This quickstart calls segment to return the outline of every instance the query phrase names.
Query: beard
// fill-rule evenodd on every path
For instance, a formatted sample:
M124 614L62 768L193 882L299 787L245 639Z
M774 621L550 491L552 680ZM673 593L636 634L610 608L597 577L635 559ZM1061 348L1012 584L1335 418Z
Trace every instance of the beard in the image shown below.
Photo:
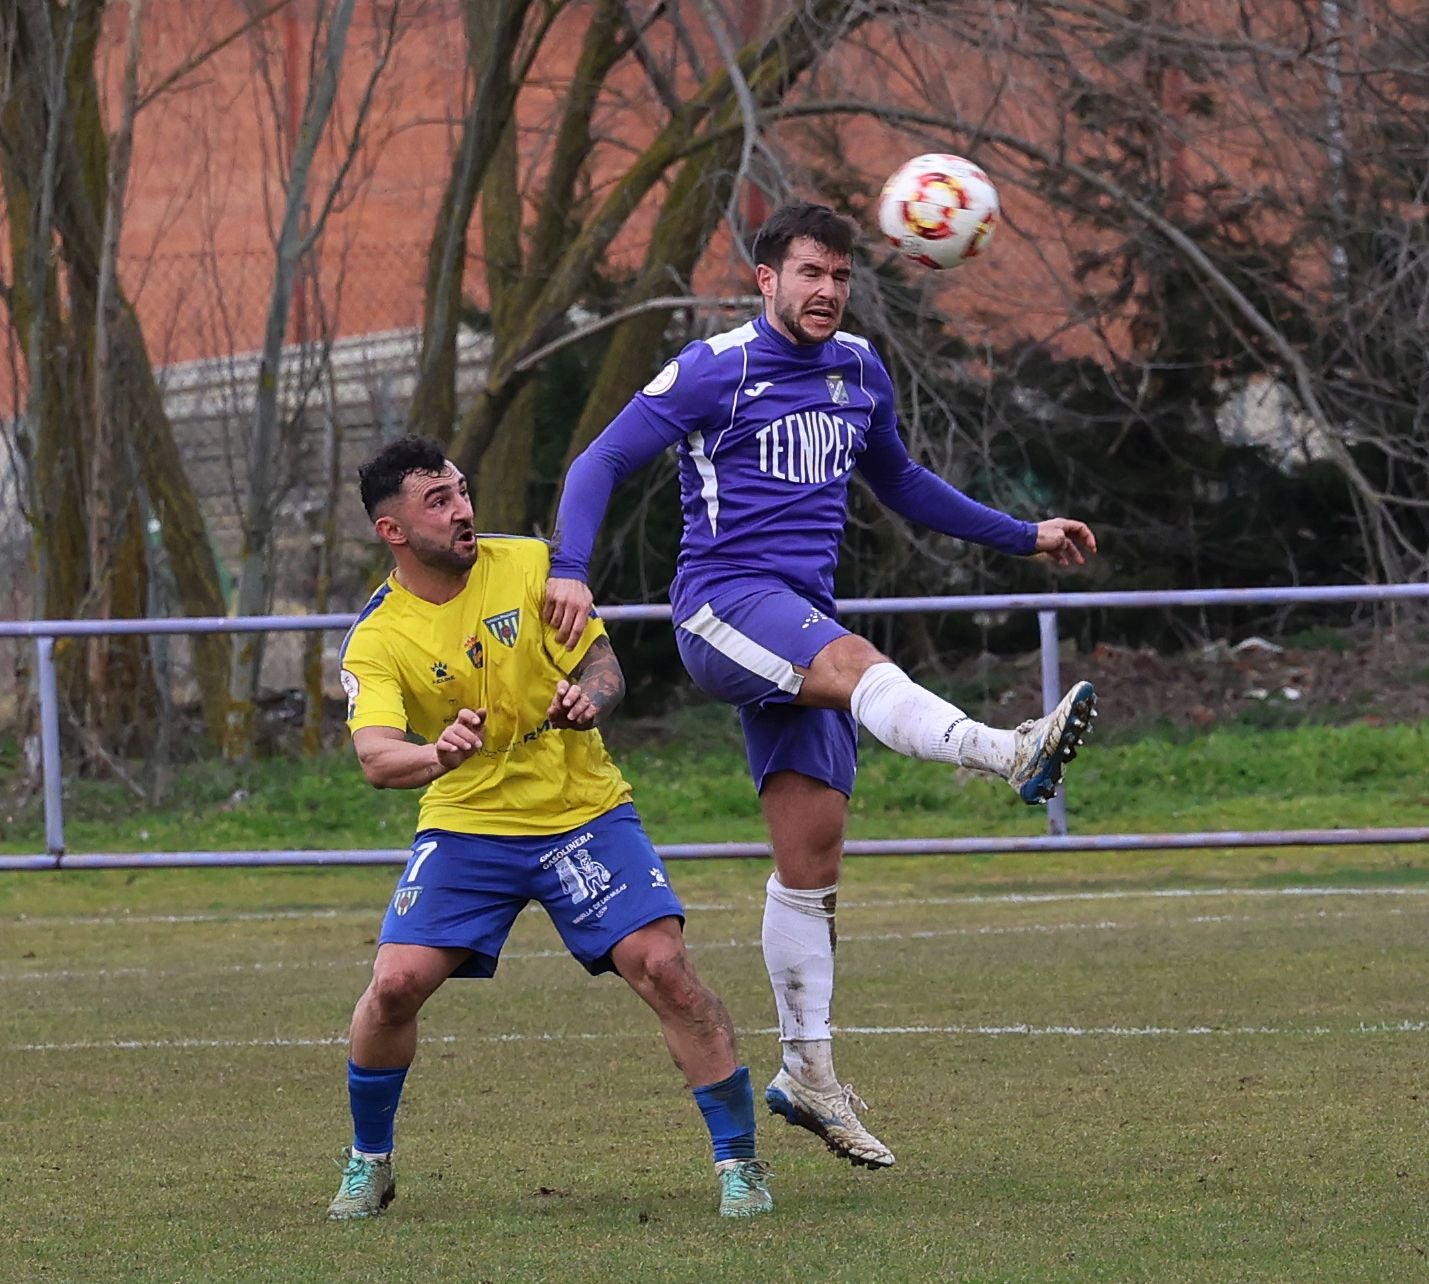
M419 542L409 536L408 545L412 553L423 566L450 575L465 574L477 561L477 549L474 540L469 550L456 547L455 543L443 544L423 541Z
M776 295L774 306L776 317L789 333L801 344L816 344L824 341L810 333L803 324L799 315L785 298ZM841 317L835 317L833 329L836 329Z

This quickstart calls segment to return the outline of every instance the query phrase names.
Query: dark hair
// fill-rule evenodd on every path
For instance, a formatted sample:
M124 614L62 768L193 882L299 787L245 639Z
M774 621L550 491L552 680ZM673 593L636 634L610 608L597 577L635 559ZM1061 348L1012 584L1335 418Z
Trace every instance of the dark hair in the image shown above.
M782 267L792 241L799 237L808 237L830 252L839 255L852 256L857 230L852 221L824 205L808 202L801 202L780 207L769 216L755 234L752 246L752 256L756 265L767 265L777 270Z
M447 459L443 447L433 439L410 433L392 441L358 469L361 499L369 518L376 519L378 506L398 494L406 477L413 473L439 475L446 469Z

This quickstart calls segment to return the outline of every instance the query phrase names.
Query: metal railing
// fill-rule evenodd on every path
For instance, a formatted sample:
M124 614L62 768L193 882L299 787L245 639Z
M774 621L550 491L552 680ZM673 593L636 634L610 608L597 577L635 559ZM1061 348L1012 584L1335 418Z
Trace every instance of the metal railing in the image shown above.
M55 638L92 636L346 630L355 622L354 614L234 618L206 617L130 620L0 621L0 636L36 639L46 851L31 855L0 856L0 871L70 868L116 868L405 864L410 849L66 853L64 835L58 695L53 655ZM1359 601L1429 601L1429 583L1211 590L1174 590L844 599L838 602L839 615L944 612L1036 611L1039 623L1043 704L1049 711L1061 697L1058 611L1090 609L1149 609L1196 606L1301 605ZM1047 807L1048 834L1040 836L859 840L844 845L850 855L964 854L1010 852L1398 844L1429 843L1429 827L1396 827L1073 835L1068 832L1064 799L1059 796ZM657 844L662 857L674 860L769 856L768 844L757 842ZM669 606L602 606L601 617L607 621L669 619Z

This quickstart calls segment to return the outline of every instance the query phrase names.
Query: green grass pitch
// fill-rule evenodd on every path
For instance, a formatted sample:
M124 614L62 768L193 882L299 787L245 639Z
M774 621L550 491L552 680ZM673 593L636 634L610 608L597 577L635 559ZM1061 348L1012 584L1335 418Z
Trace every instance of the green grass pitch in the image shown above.
M1407 855L1329 853L1120 857L1047 863L869 858L848 862L840 912L838 1065L872 1105L866 1120L899 1156L890 1172L855 1171L761 1109L761 1151L774 1165L775 1215L745 1225L719 1222L704 1129L645 1009L615 978L587 979L538 912L522 915L496 981L449 983L429 1005L398 1128L398 1200L373 1224L325 1223L347 1130L343 1037L394 870L13 874L0 886L0 1046L8 1095L0 1122L0 1280L419 1281L1423 1280L1429 1204L1429 1014L1424 1003L1429 884ZM731 1007L757 1084L776 1068L771 1002L757 947L764 865L756 861L674 865L699 969Z

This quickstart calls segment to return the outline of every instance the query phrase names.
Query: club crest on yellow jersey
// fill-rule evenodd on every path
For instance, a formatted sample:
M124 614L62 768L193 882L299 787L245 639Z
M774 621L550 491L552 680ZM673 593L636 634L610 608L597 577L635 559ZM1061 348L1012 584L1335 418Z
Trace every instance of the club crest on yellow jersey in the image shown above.
M518 637L520 609L516 608L484 619L483 623L497 640L508 648L513 648Z
M553 727L547 713L552 691L583 659L605 626L588 626L576 648L567 652L543 626L540 605L550 567L545 544L530 538L481 537L481 554L457 600L434 605L408 591L390 575L345 638L339 657L352 732L375 726L409 732L430 744L438 740L461 706L489 706L483 746L461 768L445 773L422 792L416 828L505 836L570 834L629 799L629 788L597 734L570 734ZM395 889L404 894L392 907L393 918L406 922L421 914L425 898L413 895L421 876Z

